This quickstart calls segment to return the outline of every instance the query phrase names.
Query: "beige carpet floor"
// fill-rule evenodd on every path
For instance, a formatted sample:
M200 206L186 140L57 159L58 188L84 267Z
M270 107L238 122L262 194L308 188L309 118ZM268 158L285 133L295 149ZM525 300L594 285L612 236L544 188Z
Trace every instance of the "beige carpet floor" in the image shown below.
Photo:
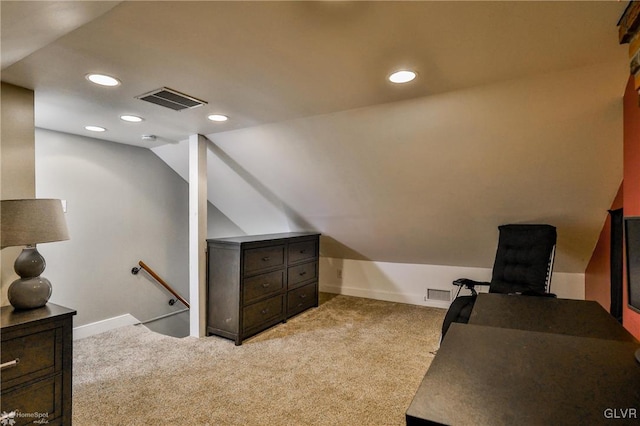
M73 425L404 425L405 413L437 347L444 310L344 296L321 294L321 305L245 341L238 348L229 340L216 337L179 339L155 333L142 326L125 327L74 342Z

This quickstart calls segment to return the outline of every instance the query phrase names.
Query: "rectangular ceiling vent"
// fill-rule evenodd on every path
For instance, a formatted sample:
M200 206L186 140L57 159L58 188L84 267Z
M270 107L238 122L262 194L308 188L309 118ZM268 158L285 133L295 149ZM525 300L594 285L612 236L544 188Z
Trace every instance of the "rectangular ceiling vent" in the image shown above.
M135 97L136 98L177 111L195 108L208 103L206 102L165 87L152 91Z

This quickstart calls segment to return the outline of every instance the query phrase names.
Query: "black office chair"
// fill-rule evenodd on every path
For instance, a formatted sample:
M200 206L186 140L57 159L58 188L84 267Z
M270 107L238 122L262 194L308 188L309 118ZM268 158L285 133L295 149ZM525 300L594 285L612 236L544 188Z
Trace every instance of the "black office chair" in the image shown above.
M550 284L557 236L555 226L539 224L521 224L519 225L505 225L499 226L499 240L493 269L491 282L480 282L464 278L456 280L453 284L459 286L455 299L450 306L443 323L442 340L452 322L467 323L477 296L475 286L489 285L489 293L518 294L533 296L539 296L556 297L550 291ZM458 296L463 286L471 291L471 296Z

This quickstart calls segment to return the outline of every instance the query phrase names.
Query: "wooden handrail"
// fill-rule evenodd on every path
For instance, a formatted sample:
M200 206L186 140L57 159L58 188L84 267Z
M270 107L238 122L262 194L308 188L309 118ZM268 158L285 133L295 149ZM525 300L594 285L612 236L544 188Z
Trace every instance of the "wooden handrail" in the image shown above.
M188 308L190 308L190 303L180 295L167 283L159 276L147 265L141 260L138 263L140 267L146 271L150 275L168 291L174 296L182 303Z

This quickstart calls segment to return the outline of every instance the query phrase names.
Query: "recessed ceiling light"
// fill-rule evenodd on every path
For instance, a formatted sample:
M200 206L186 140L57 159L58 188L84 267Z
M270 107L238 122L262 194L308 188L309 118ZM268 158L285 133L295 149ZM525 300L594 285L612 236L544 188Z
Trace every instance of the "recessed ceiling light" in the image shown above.
M98 126L88 125L89 126L85 126L85 129L89 131L96 132L102 132L106 131L106 128Z
M417 75L415 72L408 70L401 70L393 73L388 77L391 82L396 83L404 83L409 82L415 79Z
M228 120L228 117L224 115L218 114L212 114L208 116L208 118L209 120L219 122L223 122Z
M108 86L110 87L117 86L120 84L119 80L113 77L107 75L99 74L87 74L86 76L87 80L99 85L104 86Z
M143 118L133 115L121 115L120 118L124 121L137 123L143 121Z

